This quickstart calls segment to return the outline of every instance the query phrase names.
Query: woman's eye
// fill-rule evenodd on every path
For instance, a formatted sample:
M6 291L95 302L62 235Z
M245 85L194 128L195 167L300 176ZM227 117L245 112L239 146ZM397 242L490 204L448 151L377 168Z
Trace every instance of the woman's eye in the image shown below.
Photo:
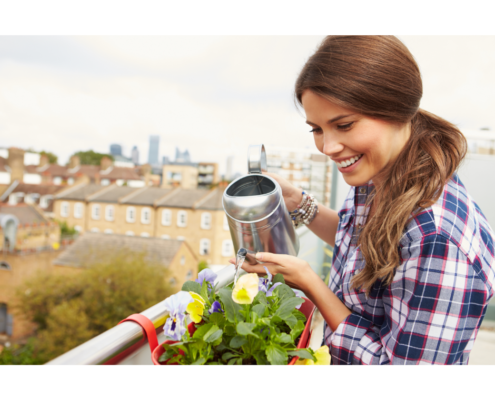
M321 128L313 128L313 129L308 132L315 133L321 133Z
M354 123L355 122L352 122L344 124L341 125L337 125L337 128L340 130L349 130L352 126Z

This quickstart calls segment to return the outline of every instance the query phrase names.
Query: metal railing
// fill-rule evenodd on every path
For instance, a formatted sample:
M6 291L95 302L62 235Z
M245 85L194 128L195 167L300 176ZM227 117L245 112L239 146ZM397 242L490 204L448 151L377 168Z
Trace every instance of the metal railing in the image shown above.
M124 322L103 333L62 355L47 363L49 365L85 365L118 364L130 357L137 352L143 351L151 364L150 352L141 327L134 322ZM322 241L304 226L296 229L300 240L299 257L305 259L318 274L321 265L319 255L322 251ZM169 314L165 309L165 300L140 313L152 321L157 332L163 332L162 328ZM217 272L215 283L219 289L234 281L234 265L229 265ZM241 270L240 275L247 273Z

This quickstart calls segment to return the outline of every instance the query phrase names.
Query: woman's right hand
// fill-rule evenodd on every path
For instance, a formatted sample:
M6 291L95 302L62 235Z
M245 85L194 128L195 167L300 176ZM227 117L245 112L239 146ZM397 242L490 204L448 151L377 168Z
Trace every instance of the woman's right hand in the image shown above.
M293 211L301 203L302 199L302 190L298 188L293 185L287 180L276 174L268 172L262 172L263 174L268 176L276 181L280 186L282 190L282 194L288 211Z

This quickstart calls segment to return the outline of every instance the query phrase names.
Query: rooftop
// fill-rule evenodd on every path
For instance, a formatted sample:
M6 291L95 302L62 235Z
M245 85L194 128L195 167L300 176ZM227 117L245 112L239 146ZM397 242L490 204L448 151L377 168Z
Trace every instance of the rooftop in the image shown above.
M18 219L20 224L25 225L30 225L49 222L42 214L37 211L35 207L27 204L21 204L13 206L11 205L0 204L0 214L7 214L14 215Z
M85 200L87 196L91 195L104 188L105 187L97 184L83 184L74 186L67 189L56 195L56 199L73 200L81 200L81 201Z
M174 189L167 189L152 187L147 187L142 190L138 191L135 195L132 194L122 201L123 204L148 205L153 205L155 201L160 199L170 193Z
M85 232L70 246L59 255L53 262L56 265L61 265L79 267L100 259L102 254L106 255L119 252L123 250L140 253L145 253L145 258L147 261L167 266L172 262L173 258L181 246L187 244L183 241L172 239L165 239L149 237L142 237L89 232Z

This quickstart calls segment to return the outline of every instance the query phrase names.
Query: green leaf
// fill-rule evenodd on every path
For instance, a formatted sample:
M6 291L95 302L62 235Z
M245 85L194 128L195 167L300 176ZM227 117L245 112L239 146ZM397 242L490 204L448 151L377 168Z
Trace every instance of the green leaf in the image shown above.
M223 353L222 360L226 361L231 358L234 357L239 357L235 354L230 352L228 352L224 354Z
M220 313L216 312L212 314L211 314L209 319L211 323L213 323L217 325L222 328L224 326L225 322L225 317Z
M296 297L293 297L285 299L280 306L274 314L282 319L288 318L292 313L292 312L295 308L297 306L303 303L304 301L303 299Z
M221 363L217 362L209 362L211 363L207 363L207 365L223 365Z
M247 344L247 339L243 336L237 335L232 338L230 342L230 347L234 348L239 348L245 344L246 342Z
M278 341L281 343L293 343L293 340L291 336L286 333L281 333L279 337L278 336Z
M206 359L202 357L192 363L190 364L193 365L203 365L205 363Z
M203 338L208 331L215 325L211 323L203 325L202 325L198 327L198 329L194 332L193 337L195 339L203 339Z
M252 308L252 311L258 315L259 317L263 317L266 309L266 305L264 304L258 304Z
M253 304L263 304L267 305L268 303L266 296L266 295L263 291L259 291L253 300Z
M278 273L273 277L272 282L272 284L279 282L283 284L285 284L285 280L282 274Z
M240 360L240 358L232 358L228 363L228 365L232 365L236 363L237 360Z
M220 328L219 327L215 325L211 325L210 329L204 334L203 339L206 342L211 342L207 340L212 334L220 330Z
M234 326L230 325L226 325L224 330L225 330L226 335L230 336L234 336L236 335L236 331Z
M254 337L258 338L260 337L251 330L257 325L253 323L249 323L241 322L237 325L236 329L238 334L243 336L250 335L254 336Z
M200 294L201 290L201 286L199 283L192 281L186 281L183 285L181 290L184 291L188 292L191 291L195 293Z
M296 317L292 314L289 317L285 318L285 321L287 324L291 329L295 326L298 321Z
M232 290L227 288L222 288L218 294L224 307L226 317L230 322L234 322L240 318L240 306L232 300Z
M201 288L200 293L201 297L206 301L209 301L208 293L208 289L207 282L208 281L204 280L202 285Z
M261 351L254 354L254 357L256 361L257 365L268 365L269 363L266 357L265 351Z
M302 359L310 359L316 362L316 357L310 352L313 350L309 349L296 349L298 350L288 351L288 355L295 356L297 356Z
M287 365L288 361L288 355L286 350L280 346L272 343L273 344L268 345L265 351L268 361L273 365Z
M288 285L283 284L278 286L274 289L274 292L279 299L283 300L287 298L291 298L296 296L294 292Z
M222 340L222 337L219 338L212 343L213 346L216 347L221 344Z
M300 311L296 309L291 313L297 318L297 320L303 321L305 323L307 319L305 315Z
M303 331L305 327L304 323L303 322L299 320L296 324L292 329L290 334L294 342L296 342L295 341Z
M217 329L217 330L210 334L210 332L209 331L207 335L205 335L204 341L207 343L212 343L216 342L219 338L221 339L223 332L222 330L215 326Z

